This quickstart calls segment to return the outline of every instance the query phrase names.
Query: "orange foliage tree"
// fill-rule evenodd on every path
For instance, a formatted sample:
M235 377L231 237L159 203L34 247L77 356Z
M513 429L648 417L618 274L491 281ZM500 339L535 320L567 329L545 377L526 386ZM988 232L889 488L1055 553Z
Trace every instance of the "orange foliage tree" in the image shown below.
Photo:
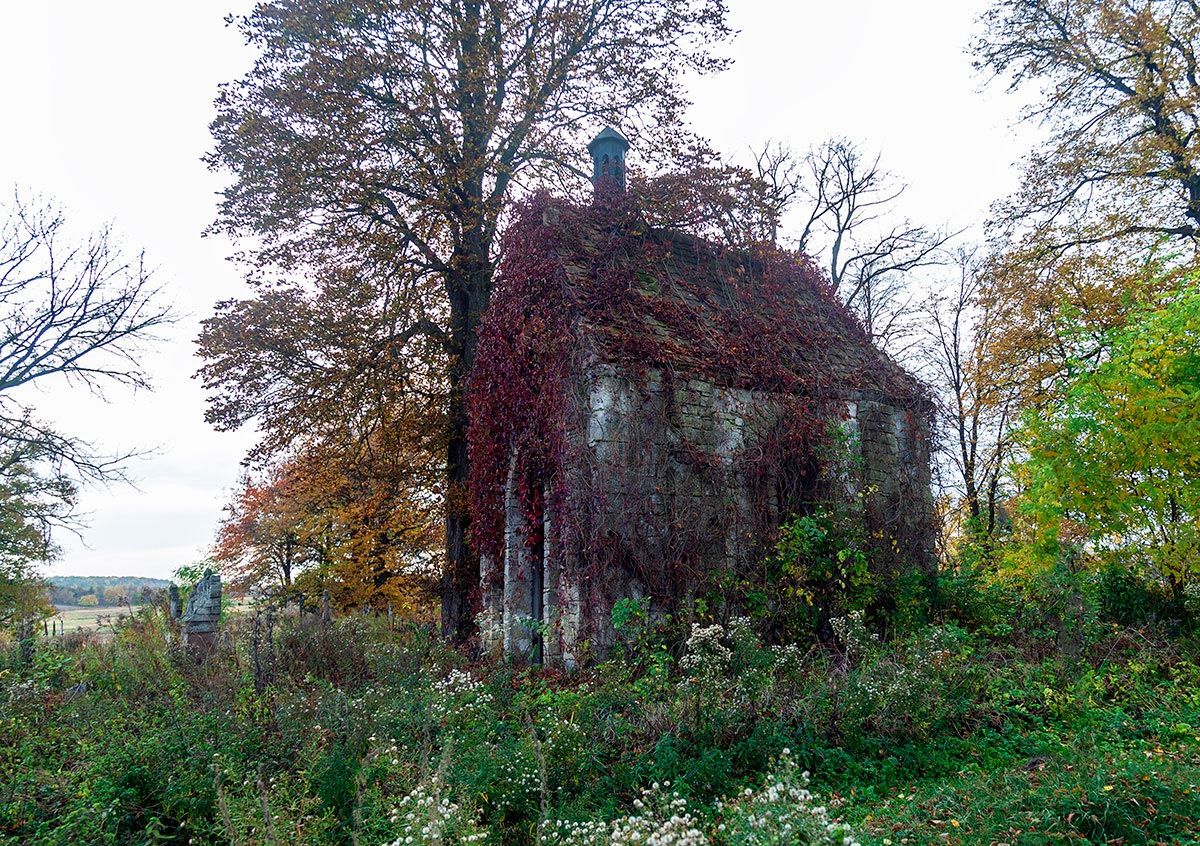
M284 467L260 482L248 475L243 478L240 489L226 508L226 515L219 528L213 556L225 576L230 579L232 589L239 592L273 589L285 594L291 591L295 572L310 561L310 550L300 542L300 515L296 512L300 502L293 484L295 477L290 467Z
M429 612L440 565L442 506L438 492L437 435L405 432L399 443L384 437L370 439L359 451L348 452L315 445L256 477L247 474L219 529L213 556L236 590L287 599L303 596L312 604L326 590L342 609L387 608L413 616Z
M224 302L205 323L198 343L208 362L199 375L214 392L207 416L220 428L235 428L255 418L264 434L248 461L253 467L230 506L218 534L215 557L240 588L289 594L330 590L344 607L412 605L411 598L425 591L426 570L442 562L436 541L444 516L442 497L445 485L438 461L444 450L445 357L439 344L426 333L407 331L415 308L411 289L357 267L324 268L305 285L274 285L245 300Z
M209 419L226 429L258 418L269 442L295 444L286 434L309 427L308 412L315 409L318 427L338 412L358 416L358 390L383 383L411 345L431 344L444 367L437 381L444 402L434 423L444 433L443 460L448 485L442 626L447 635L462 638L471 630L468 596L478 580L477 563L469 548L464 491L469 472L463 392L475 355L475 330L491 294L498 233L509 195L536 179L579 182L585 138L606 122L621 126L647 154L670 158L681 144L685 73L719 70L726 63L710 49L731 35L721 0L281 0L262 4L238 23L259 57L245 77L224 87L218 99L211 166L232 173L217 226L254 244L247 256L260 290L254 301L228 305L205 330L206 381L216 392ZM384 333L370 337L353 366L333 368L313 354L313 343L286 328L277 344L249 316L262 307L275 330L291 296L269 278L278 269L294 276L350 263L395 296L377 298L375 316L391 315ZM348 393L349 405L314 406L307 389L315 385L317 396ZM224 324L242 322L248 331L238 336Z

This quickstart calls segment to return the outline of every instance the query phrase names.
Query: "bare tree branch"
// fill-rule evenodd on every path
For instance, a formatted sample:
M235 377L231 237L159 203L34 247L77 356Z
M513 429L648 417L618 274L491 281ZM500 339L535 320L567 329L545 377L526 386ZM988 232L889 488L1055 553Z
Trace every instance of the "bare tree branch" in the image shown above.
M770 227L772 241L777 240L777 221L785 217L797 223L796 247L822 263L835 292L859 315L875 342L895 353L907 338L914 298L906 293L913 272L945 262L945 245L958 234L925 228L900 217L899 204L906 187L881 168L878 157L868 159L852 141L837 137L820 144L799 160L787 146L770 142L754 152L756 174L767 197L766 206L774 216L775 225Z
M81 483L108 483L126 479L123 468L134 453L105 454L80 438L62 432L39 419L35 409L22 400L24 387L59 380L101 396L113 384L144 388L148 386L142 355L155 330L172 322L170 311L159 303L159 293L141 255L129 259L115 245L107 228L79 241L69 237L65 217L48 203L26 202L15 190L10 202L0 205L0 621L16 613L13 598L37 595L20 589L30 578L27 568L56 554L52 535L59 530L78 532L82 524L76 507Z

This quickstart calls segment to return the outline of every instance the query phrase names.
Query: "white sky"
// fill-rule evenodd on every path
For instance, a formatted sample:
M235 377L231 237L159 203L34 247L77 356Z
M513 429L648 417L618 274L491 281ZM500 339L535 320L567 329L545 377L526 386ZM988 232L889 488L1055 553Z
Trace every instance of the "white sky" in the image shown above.
M112 450L152 446L156 454L132 466L138 485L86 492L85 507L92 515L82 543L64 537L64 555L49 574L169 576L176 567L197 559L209 543L252 433L214 433L203 421L204 395L192 376L198 365L191 342L215 301L244 292L225 239L200 235L212 218L221 181L199 162L210 143L207 127L218 83L236 78L253 58L223 18L250 5L236 0L105 0L0 0L0 191L14 184L60 202L77 228L92 229L110 220L130 250L143 249L183 319L147 359L157 390L136 395L113 391L108 404L50 385L33 401L62 430L92 439ZM740 36L729 52L737 60L731 72L696 84L693 122L723 152L743 158L749 146L774 137L801 149L832 135L844 135L883 155L882 164L910 184L903 211L918 222L959 228L976 225L992 201L1015 187L1014 163L1028 146L1012 128L1016 105L999 89L983 92L965 50L984 0L839 0L729 0Z

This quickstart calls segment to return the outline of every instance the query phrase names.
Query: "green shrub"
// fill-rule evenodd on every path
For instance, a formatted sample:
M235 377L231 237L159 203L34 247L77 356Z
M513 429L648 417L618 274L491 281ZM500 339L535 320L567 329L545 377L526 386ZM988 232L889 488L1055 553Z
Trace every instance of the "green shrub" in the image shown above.
M834 509L822 507L810 514L795 516L781 525L773 553L764 563L764 573L754 575L763 600L747 609L753 620L777 642L795 642L829 636L828 624L832 618L850 611L869 608L877 597L878 579L871 571L869 558L862 537L861 518L849 508ZM753 592L743 591L741 595L754 596Z
M747 617L694 623L679 644L630 602L617 617L626 640L614 659L572 675L468 660L415 629L394 630L364 617L323 626L284 619L260 658L275 663L271 684L255 689L244 617L230 616L215 654L201 665L184 654L156 610L119 623L107 642L38 642L31 665L0 671L0 844L28 844L366 844L439 842L494 844L612 843L657 832L724 846L843 836L844 821L870 842L1028 842L1124 838L1128 843L1187 841L1200 808L1193 786L1200 777L1200 643L1157 627L1138 630L1103 620L1104 590L1087 577L1067 573L1008 586L1002 595L968 578L939 581L938 624L873 627L867 608L832 616L825 642L771 643ZM1078 656L1063 661L1059 645L1076 628L1084 633ZM802 768L812 769L826 804L808 800Z
M1094 594L1100 619L1126 625L1141 625L1160 620L1180 620L1185 614L1185 608L1159 583L1150 581L1132 569L1115 562L1109 562L1095 574L1092 580Z
M850 737L859 732L895 739L919 740L956 728L970 714L976 705L979 681L970 660L974 650L973 638L964 630L952 625L929 627L899 641L871 649L849 675L842 693L841 735Z

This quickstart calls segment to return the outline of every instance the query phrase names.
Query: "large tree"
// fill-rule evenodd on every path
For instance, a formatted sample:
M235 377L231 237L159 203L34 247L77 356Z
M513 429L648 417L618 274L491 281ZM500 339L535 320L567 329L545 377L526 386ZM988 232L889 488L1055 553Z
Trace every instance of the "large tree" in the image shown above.
M211 166L232 172L234 180L224 194L218 227L251 240L247 257L265 288L274 269L296 272L351 263L370 279L389 279L412 305L395 326L395 349L420 334L439 344L448 361L446 462L448 477L443 629L458 638L469 632L468 594L478 579L477 565L469 550L464 490L468 474L464 388L475 354L475 328L492 290L496 237L509 193L532 180L569 178L578 168L585 138L607 122L619 125L646 155L671 156L682 139L685 73L714 71L726 64L709 47L730 36L723 0L285 0L260 4L239 26L260 55L245 78L224 87L218 99ZM247 394L236 419L258 416L258 400Z
M73 435L63 434L39 420L27 387L57 381L100 395L115 383L139 389L148 387L143 355L147 341L172 318L161 300L142 255L129 255L118 246L107 228L83 237L72 233L62 212L50 203L28 200L15 192L9 201L0 203L0 439L11 445L30 444L42 459L61 463L82 479L106 481L118 476L125 456L104 455Z
M988 294L1005 329L993 348L990 378L1020 386L1024 403L1040 405L1058 397L1067 375L1066 361L1099 361L1104 333L1125 321L1131 303L1155 300L1173 289L1174 277L1162 269L1193 264L1200 239L1200 5L1192 0L997 0L982 19L983 33L973 46L977 64L1023 94L1029 103L1025 118L1038 126L1045 140L1027 157L1019 190L996 206L992 229L997 247Z
M1057 252L1132 235L1200 238L1200 4L1192 0L1000 0L983 16L984 32L974 45L978 66L1008 79L1010 87L1035 94L1025 116L1048 129L1048 140L1027 159L1020 191L999 209L1001 222L1038 231L1043 248Z

